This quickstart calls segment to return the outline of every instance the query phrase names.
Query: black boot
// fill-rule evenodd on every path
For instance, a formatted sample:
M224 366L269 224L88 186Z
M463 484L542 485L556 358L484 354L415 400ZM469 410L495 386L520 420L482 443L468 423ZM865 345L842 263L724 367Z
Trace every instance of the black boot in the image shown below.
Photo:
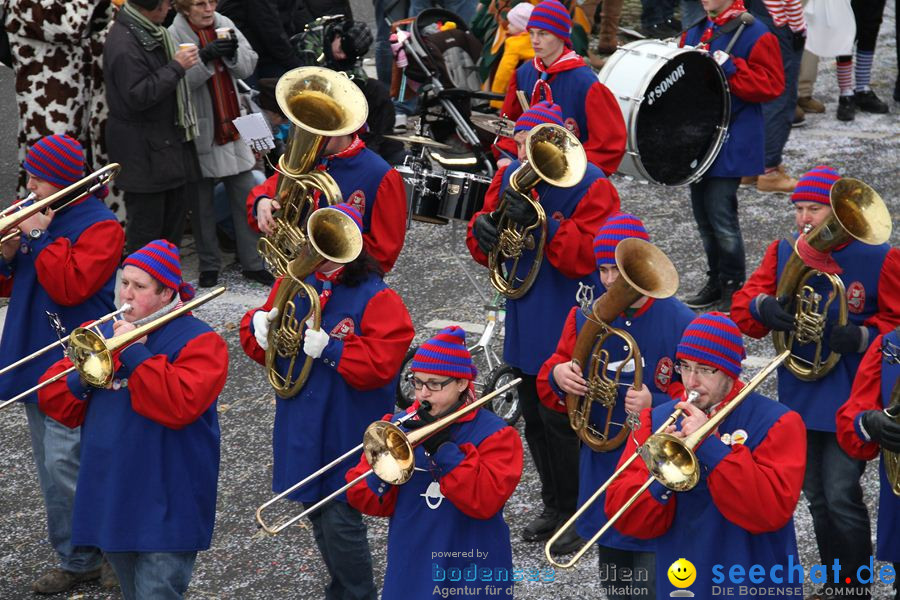
M527 542L535 542L544 541L550 538L556 529L559 522L559 513L555 510L545 506L541 514L530 522L524 529L522 533L522 539Z
M855 117L856 108L853 96L847 96L841 95L839 98L839 102L837 110L837 119L843 121L853 121Z
M743 281L731 280L725 280L721 282L721 299L718 306L718 310L727 314L730 312L732 301L732 297L735 292L742 288L743 284Z
M888 106L871 90L856 91L854 97L854 103L859 110L866 112L880 114L884 114L889 112Z
M701 290L694 295L685 299L685 304L692 309L702 309L710 306L722 299L722 292L721 285L718 278L710 278Z

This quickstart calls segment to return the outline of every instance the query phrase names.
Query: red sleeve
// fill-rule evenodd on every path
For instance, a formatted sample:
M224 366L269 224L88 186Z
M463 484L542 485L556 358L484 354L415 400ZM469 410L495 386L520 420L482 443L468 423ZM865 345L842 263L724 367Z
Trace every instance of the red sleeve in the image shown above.
M10 276L0 275L0 297L10 297L13 286L14 278L11 274Z
M566 412L565 395L558 387L555 382L550 381L552 370L557 365L571 361L577 335L576 316L577 307L573 307L569 312L565 322L555 352L543 364L537 377L537 391L541 403L548 408L560 412Z
M735 72L728 76L728 82L732 92L739 98L747 102L758 103L774 100L784 91L785 83L783 67L779 45L777 39L772 33L766 32L755 43L747 59L732 56L731 60L734 64Z
M381 485L381 480L371 473L368 477L346 491L346 496L349 504L364 514L375 516L389 517L394 514L398 492L397 486L383 484L387 490L384 494L378 494L370 485ZM371 469L371 468L363 452L359 463L347 472L345 478L348 483Z
M368 250L387 274L392 268L403 247L406 230L406 193L403 181L399 173L393 168L387 172L378 188L374 211L371 216L369 232L363 236Z
M896 248L891 248L884 260L879 277L877 294L878 312L865 321L866 325L877 327L880 333L888 333L900 324L900 251Z
M378 388L389 384L399 371L414 335L414 331L409 314L400 296L392 290L385 288L370 299L363 314L358 333L350 333L342 341L343 347L337 368L338 372L350 386L358 390L369 390ZM331 339L330 344L336 341Z
M40 250L35 260L35 269L38 280L53 301L63 306L74 306L82 303L99 291L115 272L121 259L124 245L124 231L118 222L111 220L96 223L85 230L73 245L65 236L58 238Z
M734 293L732 300L731 317L743 334L753 338L760 339L768 334L769 330L751 314L750 306L760 294L774 295L777 287L777 256L779 241L776 240L769 245L759 266L745 283L743 287Z
M248 223L253 231L259 233L260 229L255 214L255 210L256 204L259 198L264 197L274 198L276 193L277 185L279 174L275 173L260 184L253 187L247 197L247 215Z
M601 225L613 214L619 210L619 197L615 187L608 179L598 178L590 187L584 197L580 200L571 216L556 223L548 223L552 227L556 226L556 231L546 246L545 253L548 261L568 278L579 278L596 271L596 260L593 253L593 240ZM552 215L547 215L548 220L552 221Z
M70 428L76 428L83 423L88 405L86 401L74 395L70 389L66 377L64 377L38 390L38 402L40 410L58 422ZM39 379L39 383L47 380L73 366L70 358L66 357L51 365L48 369Z
M504 505L513 493L521 477L523 465L523 449L520 435L514 428L507 426L484 439L477 447L469 443L458 446L464 457L456 466L440 478L441 493L462 512L468 516L477 519L487 519L493 517Z
M241 345L247 356L261 365L265 365L265 351L259 345L255 338L252 323L252 318L256 312L262 310L266 312L272 309L277 291L282 282L283 278L279 277L275 282L264 305L261 307L249 310L244 316L241 321L239 331L239 337Z
M227 347L222 337L214 332L207 332L191 340L182 348L174 362L170 362L165 354L151 355L143 344L137 344L124 350L120 355L123 365L132 369L128 382L132 408L137 413L170 429L180 429L196 421L214 402L224 387L227 375L228 357ZM132 367L133 361L138 361L137 365Z
M765 438L752 452L742 444L726 446L717 439L707 439L698 451L702 454L707 443L720 445L727 454L710 472L707 481L712 499L721 514L728 520L751 533L756 534L774 531L784 526L791 518L798 502L803 482L806 463L806 442L805 427L799 413L791 411L783 415L770 429Z
M866 441L857 432L856 421L860 413L869 410L879 410L883 408L882 393L881 394L882 378L881 372L882 356L881 349L883 336L878 336L869 347L860 364L848 399L838 411L836 415L836 435L841 448L850 456L859 460L871 460L877 457L880 449L879 443Z
M518 90L517 81L517 71L513 70L500 113L500 115L514 122L522 115L523 111L516 94ZM499 136L493 147L493 151L495 160L501 158L500 149L504 150L513 157L516 157L517 151L515 142L512 137ZM527 92L525 96L531 96Z
M487 267L488 257L479 247L473 235L473 225L475 220L483 214L490 213L494 211L499 204L499 192L503 179L505 171L509 166L503 166L496 172L486 193L482 210L474 214L469 222L467 230L466 244L474 260Z
M598 82L590 87L586 100L586 110L588 134L588 140L583 144L588 160L602 169L607 177L616 171L624 155L627 137L626 128L619 104L610 90L604 85Z

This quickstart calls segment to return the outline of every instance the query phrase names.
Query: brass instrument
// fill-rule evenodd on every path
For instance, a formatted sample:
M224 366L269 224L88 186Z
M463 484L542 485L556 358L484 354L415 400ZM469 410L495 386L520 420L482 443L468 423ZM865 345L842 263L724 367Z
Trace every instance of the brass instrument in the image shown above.
M900 453L890 451L882 449L882 458L884 465L886 476L894 494L900 497ZM895 383L892 389L890 404L884 409L884 414L898 423L900 423L900 378Z
M120 172L120 165L116 163L110 163L66 187L28 206L21 206L26 202L34 198L33 193L23 200L12 205L0 213L0 243L8 241L20 233L17 226L29 217L58 203L56 210L62 209L87 195L92 194L110 182Z
M531 198L529 191L542 181L557 187L571 187L579 183L585 174L587 162L586 155L580 141L564 127L546 122L529 131L525 144L527 158L510 176L509 185L512 189L526 195L537 215L537 222L525 228L509 221L505 214L506 200L502 200L498 208L491 215L497 227L499 235L498 242L488 255L491 282L498 291L508 298L516 299L524 296L533 284L541 265L547 234L546 216L540 203ZM531 268L523 280L517 277L519 261L524 250L534 250L535 254ZM503 273L505 259L512 259L512 265Z
M409 433L403 432L398 426L416 413L409 413L394 423L386 421L376 421L368 426L363 437L363 442L258 507L256 511L256 519L261 528L268 534L278 533L356 485L373 473L388 484L401 485L407 482L413 475L415 464L414 449L428 438L507 391L519 384L521 379L517 378L455 412ZM372 468L298 514L276 525L268 525L263 518L263 510L307 484L346 459L358 454L361 449L364 453L369 464Z
M289 262L273 301L273 307L279 309L277 325L269 328L265 363L269 380L277 395L283 398L295 395L305 383L314 361L307 355L299 376L292 378L298 357L303 354L304 330L307 321L312 320L312 328L318 330L321 323L321 310L318 292L303 280L326 261L343 264L353 261L362 252L363 242L359 228L350 216L338 210L315 210L307 220L305 241L300 254ZM305 317L298 318L294 298L298 293L307 297L310 305ZM279 357L288 359L283 374L279 371L277 361Z
M773 331L772 336L774 346L777 352L793 348L794 344L815 344L812 361L792 352L784 367L799 379L807 382L820 379L832 370L840 359L840 354L832 352L823 358L823 340L828 312L834 301L840 303L835 326L845 325L848 320L847 297L843 282L838 275L820 272L806 265L798 248L799 239L781 274L776 291L776 297L793 297L792 305L795 316L795 329L790 332ZM871 245L881 244L889 239L892 227L890 215L881 197L870 187L857 179L843 178L834 183L830 192L831 215L817 227L805 235L805 242L816 252L827 254L852 239ZM824 276L831 284L832 290L823 306L823 298L809 282L816 276Z
M545 556L552 565L561 568L571 568L621 516L655 480L671 490L678 492L689 491L700 481L700 465L693 450L725 420L758 385L762 383L791 353L786 349L767 365L740 390L731 401L726 404L701 427L685 438L679 438L664 431L675 423L682 413L682 409L677 409L612 475L576 512L545 544ZM613 481L619 477L639 455L644 461L651 476L587 543L566 563L557 562L551 555L550 548L605 491ZM692 403L700 396L695 392L690 392L687 402Z
M624 310L643 296L660 299L672 296L678 288L679 278L674 266L666 255L654 245L637 238L626 238L617 245L615 253L619 276L600 298L595 301L576 339L571 361L582 367L588 390L584 396L567 394L566 403L570 424L582 442L595 451L606 452L620 447L626 439L630 428L626 423L612 439L609 432L622 369L630 360L635 362L633 389L640 390L642 385L642 358L637 344L629 332L608 326ZM610 355L603 347L609 337L619 337L629 350L612 379L606 373ZM590 409L595 401L607 410L603 431L598 431L590 424Z
M342 199L341 191L332 177L323 171L310 171L324 149L327 138L354 134L366 121L369 107L359 87L344 74L320 67L302 67L286 72L277 82L275 93L280 109L293 124L285 153L280 157L277 169L280 175L276 190L276 199L281 205L280 211L274 215L275 225L274 232L259 239L258 250L270 271L277 276L286 274L290 261L300 254L306 243L306 222L313 211L318 207L320 194L328 204L340 203Z

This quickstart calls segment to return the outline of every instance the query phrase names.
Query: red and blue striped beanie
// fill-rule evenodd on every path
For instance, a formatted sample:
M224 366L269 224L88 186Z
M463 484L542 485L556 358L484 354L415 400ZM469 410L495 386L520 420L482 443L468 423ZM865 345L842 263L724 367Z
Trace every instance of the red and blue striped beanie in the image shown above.
M563 41L570 49L572 45L570 34L572 23L568 9L561 3L557 0L544 0L534 8L528 21L527 26L529 30L533 28L546 30Z
M352 219L362 233L363 228L363 222L361 212L353 206L347 203L339 203L339 204L323 207L323 209L337 210L347 215Z
M420 345L414 356L409 370L416 372L429 373L473 381L477 372L465 342L465 331L458 326L450 326L443 329L433 337Z
M722 312L712 312L696 317L684 331L676 352L676 360L689 360L720 369L734 379L738 378L742 370L741 362L746 356L741 333L733 321Z
M801 176L795 189L791 196L791 202L814 202L830 206L830 191L834 183L841 178L840 174L832 167L825 165L820 165L815 167Z
M42 138L28 150L23 166L28 173L38 178L46 181L60 188L64 188L81 179L84 175L84 153L82 145L75 139L67 135L54 134Z
M189 300L195 296L195 290L191 285L183 282L178 248L168 240L159 239L151 242L127 257L123 263L123 267L131 265L145 271L167 288L175 290L183 301Z
M598 268L602 265L615 265L615 250L619 242L627 238L638 238L649 242L649 236L641 220L635 216L627 213L619 212L608 219L598 231L593 243L594 254Z
M544 100L533 105L518 118L515 124L514 133L522 131L529 131L539 125L546 123L552 123L560 126L564 126L562 115L562 110L560 106L552 102Z

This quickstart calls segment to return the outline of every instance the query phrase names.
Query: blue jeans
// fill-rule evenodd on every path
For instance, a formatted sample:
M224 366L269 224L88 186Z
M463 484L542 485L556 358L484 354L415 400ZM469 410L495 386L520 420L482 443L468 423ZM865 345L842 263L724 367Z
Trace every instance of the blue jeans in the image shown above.
M692 209L708 261L708 276L712 280L743 282L745 278L745 255L738 214L736 193L740 183L740 178L720 177L705 177L690 186Z
M424 10L430 8L442 8L451 12L457 15L469 26L475 14L478 4L478 0L411 0L409 11L409 17L416 17Z
M855 573L860 565L867 564L872 553L870 521L859 480L865 470L866 462L851 458L839 446L833 432L807 431L807 463L803 489L809 506L822 564L830 565L839 558L842 573ZM857 587L857 597L867 597L868 586Z
M598 544L598 554L601 578L601 586L609 600L656 600L656 558L654 552L631 551L612 548ZM609 588L631 585L633 594L627 595L610 593ZM623 569L629 569L631 574L630 580L626 581L623 576ZM612 574L617 574L621 579L613 579ZM615 565L615 572L608 566ZM610 577L604 581L604 574ZM647 593L639 593L642 589Z
M46 508L49 540L59 556L61 569L74 572L84 572L99 568L101 560L101 552L94 547L73 546L71 542L72 516L75 491L80 461L80 428L71 429L59 423L43 413L35 403L28 403L24 405L28 422L37 473Z
M116 573L125 600L182 600L190 582L197 552L112 552L105 555Z
M257 181L251 169L238 174L218 179L224 186L230 206L231 219L235 227L237 256L243 270L248 271L257 271L264 268L263 261L257 250L259 235L250 229L247 219L246 199ZM191 225L198 257L200 271L221 271L221 258L216 235L217 217L214 205L214 187L216 182L215 178L202 178L196 185L196 194L188 200L192 217Z
M376 25L376 33L374 47L376 66L377 78L389 86L391 85L391 74L393 59L389 41L391 26L386 22L386 18L392 22L405 18L408 13L408 0L373 0Z
M342 501L332 501L308 516L313 526L314 537L332 580L325 588L325 600L377 600L377 594L374 581L371 555L367 538L367 529L360 512Z
M647 27L664 23L668 19L673 17L677 0L641 0L642 9L641 18L641 23L642 27Z

